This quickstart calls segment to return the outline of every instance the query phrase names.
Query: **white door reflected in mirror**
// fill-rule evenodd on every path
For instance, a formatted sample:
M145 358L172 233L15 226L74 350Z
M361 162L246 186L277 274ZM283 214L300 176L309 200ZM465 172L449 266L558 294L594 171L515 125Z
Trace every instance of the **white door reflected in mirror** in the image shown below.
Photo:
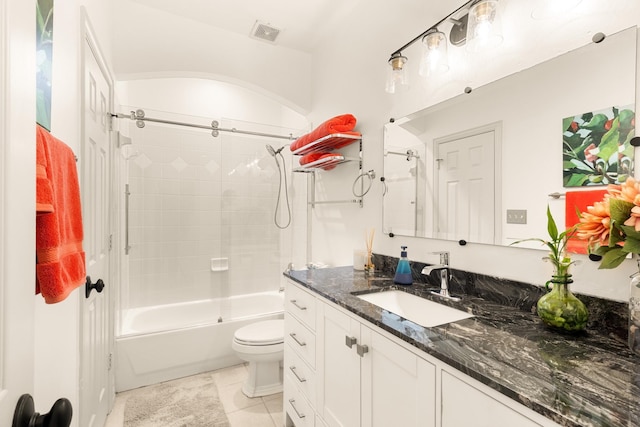
M494 228L495 207L496 201L494 183L494 151L496 131L477 130L467 134L436 140L437 202L435 220L436 228L434 234L436 238L451 240L463 240L493 244L495 235Z

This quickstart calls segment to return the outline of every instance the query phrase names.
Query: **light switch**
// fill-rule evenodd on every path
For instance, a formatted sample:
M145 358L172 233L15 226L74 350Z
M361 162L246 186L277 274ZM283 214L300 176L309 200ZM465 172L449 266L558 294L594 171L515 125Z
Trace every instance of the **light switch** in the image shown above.
M507 224L526 224L527 222L527 211L525 210L512 210L508 209L507 212Z

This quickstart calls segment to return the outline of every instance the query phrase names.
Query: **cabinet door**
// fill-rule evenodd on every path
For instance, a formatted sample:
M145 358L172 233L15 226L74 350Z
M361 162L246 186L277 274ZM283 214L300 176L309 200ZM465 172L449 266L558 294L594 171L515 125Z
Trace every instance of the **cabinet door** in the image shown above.
M435 384L436 370L435 366L418 357L414 354L369 328L361 325L361 335L363 344L367 345L368 351L364 354L361 362L362 404L362 426L380 427L397 426L410 427L414 426L435 427L435 396L436 388Z
M476 388L466 383L447 372L442 370L442 427L461 427L465 426L484 427L540 427L540 425L515 410L493 398Z
M359 344L359 323L343 313L323 303L318 321L317 338L319 342L318 369L319 392L318 397L319 410L328 426L333 427L354 427L360 425L360 358L356 352L356 342L350 348L346 342L346 338L353 338Z

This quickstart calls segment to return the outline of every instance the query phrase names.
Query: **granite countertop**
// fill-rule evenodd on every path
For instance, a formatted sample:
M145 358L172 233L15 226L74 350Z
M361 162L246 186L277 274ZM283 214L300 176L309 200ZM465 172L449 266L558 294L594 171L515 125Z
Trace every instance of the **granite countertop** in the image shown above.
M599 330L592 330L576 335L567 335L556 332L544 326L536 315L528 311L472 295L462 295L461 302L445 301L428 293L434 287L420 282L405 286L393 285L392 275L377 273L370 275L348 267L291 271L284 275L315 293L331 301L451 366L528 407L563 426L640 426L640 357L633 354L621 340ZM473 313L475 317L431 328L423 327L355 297L352 292L383 290L391 286Z

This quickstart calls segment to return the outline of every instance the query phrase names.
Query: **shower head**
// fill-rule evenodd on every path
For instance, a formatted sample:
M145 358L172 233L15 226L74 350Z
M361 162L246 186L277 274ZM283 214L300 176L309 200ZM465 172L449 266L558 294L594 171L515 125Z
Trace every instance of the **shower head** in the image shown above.
M267 143L266 148L270 155L274 156L274 157L282 151L286 146L286 145L276 150L269 144L268 145Z

